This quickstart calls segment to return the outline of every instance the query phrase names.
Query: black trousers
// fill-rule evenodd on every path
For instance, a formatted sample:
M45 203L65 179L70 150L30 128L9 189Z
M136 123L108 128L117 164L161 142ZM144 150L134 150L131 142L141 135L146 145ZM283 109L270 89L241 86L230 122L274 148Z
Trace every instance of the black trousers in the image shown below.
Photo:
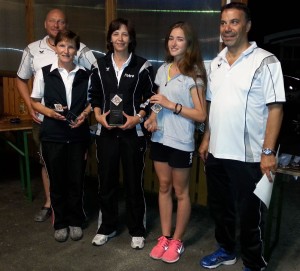
M208 196L208 203L211 214L215 222L215 238L221 247L230 252L234 252L236 248L236 226L238 214L240 223L240 237L241 255L244 265L254 270L259 270L267 265L263 257L263 208L262 203L258 197L253 193L257 183L262 176L260 168L260 163L249 163L226 159L216 159L210 153L205 165L205 169L207 178Z
M146 206L143 187L144 181L145 154L146 150L146 141L145 137L131 136L125 137L114 136L108 137L96 136L98 166L99 184L99 205L100 207L98 223L98 234L103 234L107 235L118 229L118 197L120 173L120 161L122 165L123 183L125 192L126 212L126 222L130 236L145 236L146 220Z
M54 229L61 229L70 226L81 226L85 220L85 213L83 207L83 194L84 178L87 158L88 142L65 143L47 142L42 142L42 156L45 162L46 168L50 182L50 192L51 204L53 211L53 223Z

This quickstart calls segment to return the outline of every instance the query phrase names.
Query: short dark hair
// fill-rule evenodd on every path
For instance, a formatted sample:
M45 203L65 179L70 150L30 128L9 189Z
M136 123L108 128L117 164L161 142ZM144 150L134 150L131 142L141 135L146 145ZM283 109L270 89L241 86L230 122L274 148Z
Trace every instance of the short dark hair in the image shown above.
M229 3L224 5L221 9L221 14L222 14L224 10L231 9L237 9L243 11L245 14L246 21L251 21L251 13L249 8L245 3L239 2L231 2Z
M108 51L112 51L114 50L113 46L111 42L111 36L113 32L119 29L120 29L121 25L125 25L127 28L129 34L130 42L128 48L129 53L134 53L137 44L136 39L136 34L134 26L131 21L128 20L123 18L117 18L110 23L109 28L107 34L107 47Z
M61 41L66 40L70 40L75 42L76 50L78 51L80 47L80 37L75 33L70 30L66 30L64 31L60 31L57 35L54 42L55 46Z

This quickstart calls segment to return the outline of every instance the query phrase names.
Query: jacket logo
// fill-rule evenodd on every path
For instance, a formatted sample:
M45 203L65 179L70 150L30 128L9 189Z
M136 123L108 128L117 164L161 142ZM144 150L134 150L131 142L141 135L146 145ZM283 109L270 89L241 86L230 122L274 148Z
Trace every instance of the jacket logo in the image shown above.
M110 67L106 67L106 71L109 71L110 69Z
M128 74L126 73L125 72L124 77L134 78L134 74L130 75L132 74Z
M43 54L44 52L44 50L39 51L40 54Z

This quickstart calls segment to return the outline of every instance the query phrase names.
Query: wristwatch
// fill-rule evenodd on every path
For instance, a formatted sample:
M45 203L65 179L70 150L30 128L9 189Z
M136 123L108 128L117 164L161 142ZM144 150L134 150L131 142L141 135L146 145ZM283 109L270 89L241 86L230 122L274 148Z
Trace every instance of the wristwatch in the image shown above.
M139 117L139 121L141 124L144 120L144 118L140 115L142 114L137 114L135 115Z
M263 149L262 150L262 154L269 156L272 155L276 155L276 152L273 150L269 148L265 148Z

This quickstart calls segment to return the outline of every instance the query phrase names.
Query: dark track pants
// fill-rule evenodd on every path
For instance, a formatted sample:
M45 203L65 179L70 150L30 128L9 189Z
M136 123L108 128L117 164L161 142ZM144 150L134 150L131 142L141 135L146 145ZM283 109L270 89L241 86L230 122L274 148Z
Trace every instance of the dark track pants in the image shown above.
M42 156L44 160L50 182L50 190L51 204L53 211L53 225L56 230L71 226L79 226L81 227L85 219L85 214L83 208L83 193L84 179L86 163L86 159L88 144L87 142L66 143L46 142L42 142Z
M98 233L107 235L117 230L118 218L118 194L120 170L120 160L122 164L123 185L125 191L126 213L126 222L130 236L145 236L146 220L146 206L143 189L146 145L146 141L145 137L102 137L96 136L99 182L99 205L100 207L98 225Z
M263 213L263 208L262 203L259 199L253 192L257 183L262 176L259 163L247 163L233 160L223 159L216 159L210 153L205 165L205 169L207 178L208 196L208 204L213 218L215 222L215 237L220 246L226 250L231 252L235 251L236 243L236 210L240 219L240 235L241 255L244 265L254 270L259 270L267 265L263 257Z

